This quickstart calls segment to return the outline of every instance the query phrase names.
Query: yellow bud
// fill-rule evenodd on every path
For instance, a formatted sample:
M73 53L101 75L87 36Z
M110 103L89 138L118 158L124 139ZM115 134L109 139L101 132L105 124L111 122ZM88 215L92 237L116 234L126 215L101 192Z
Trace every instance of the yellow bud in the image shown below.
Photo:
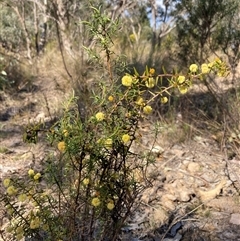
M130 140L130 136L128 134L124 134L122 137L122 140L124 144L128 143Z
M168 102L168 98L166 97L161 97L161 103L165 104L166 103Z
M188 89L188 87L186 86L179 86L178 88L181 94L183 94L187 93Z
M35 173L33 169L29 169L28 171L28 175L31 177L35 175Z
M130 76L126 75L122 77L122 85L127 86L125 87L130 87L132 85L133 81L132 77Z
M144 104L144 101L142 97L138 97L137 101L135 103L140 106Z
M68 132L65 128L63 131L63 134L66 138L68 136Z
M100 203L101 203L99 198L96 197L92 199L92 202L91 202L94 207L96 207L100 205Z
M84 186L85 185L88 185L90 181L89 178L85 178L83 181Z
M198 66L195 64L191 64L189 68L190 72L192 73L196 73L198 69Z
M36 217L32 219L30 223L30 229L36 229L40 227L40 219L37 217Z
M113 202L109 202L107 205L107 208L110 210L112 210L115 206Z
M149 75L154 75L155 73L155 69L154 68L150 68L149 73L151 74Z
M149 77L145 84L147 88L153 88L155 86L155 82L154 78L151 77L150 79Z
M62 141L58 143L57 147L60 152L64 152L66 149L66 145L64 141Z
M143 112L146 114L151 114L152 112L152 107L148 105L143 108Z
M178 84L183 84L185 81L185 76L179 76L177 80L178 82Z
M104 120L105 116L106 115L102 112L98 112L95 116L98 122L99 121L100 121Z
M109 96L108 99L110 102L114 101L114 97L113 96Z
M34 180L39 180L39 179L41 176L40 172L39 174L38 172L35 176L34 174Z
M18 191L14 188L13 184L11 187L10 185L7 189L7 192L9 196L15 195L17 192Z
M111 138L107 138L104 142L104 146L107 148L111 148L113 143L112 139Z
M203 74L206 74L210 72L210 67L209 69L208 64L202 64L201 66L201 70Z
M4 179L3 184L5 188L9 187L11 180L9 178L5 178L7 179Z

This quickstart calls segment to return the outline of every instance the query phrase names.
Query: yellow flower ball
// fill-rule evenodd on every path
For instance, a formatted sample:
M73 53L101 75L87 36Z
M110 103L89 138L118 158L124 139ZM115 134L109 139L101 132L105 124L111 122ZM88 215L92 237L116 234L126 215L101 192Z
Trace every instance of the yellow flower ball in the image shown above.
M24 233L20 233L15 236L17 241L18 239L19 241L23 239L24 237Z
M63 131L63 134L66 138L68 136L68 132L65 128Z
M128 134L124 134L122 137L122 140L124 144L125 144L130 141L130 136Z
M202 64L201 66L201 70L203 74L206 74L210 72L210 68L209 68L208 64Z
M17 192L17 191L13 185L12 185L8 187L7 190L7 194L11 196L16 194Z
M145 83L146 87L149 88L153 88L155 86L155 82L154 77L153 79L152 77L148 79Z
M161 97L161 103L165 104L166 103L168 102L168 98L165 96L166 97Z
M136 41L135 35L133 33L129 35L129 37L132 42Z
M154 68L150 68L149 73L150 75L154 75L155 73L155 69Z
M100 121L104 120L105 116L106 115L102 112L98 112L95 116L98 122L99 121Z
M135 103L140 106L142 106L144 103L144 101L142 97L138 97L137 101Z
M17 234L23 233L23 229L20 225L19 227L17 227L15 231L16 231Z
M30 229L36 229L40 227L40 218L38 217L36 217L32 219L30 223Z
M109 202L107 205L107 208L110 210L112 210L115 206L113 202Z
M89 178L85 178L83 181L84 186L85 185L88 185L90 181Z
M35 173L33 169L29 169L28 171L28 175L31 177L35 175Z
M11 180L9 178L5 178L7 179L4 179L3 184L5 188L9 187Z
M112 102L114 101L114 97L113 96L109 96L108 99L111 103Z
M178 84L183 84L185 81L185 76L179 76L177 80L178 82Z
M152 107L148 105L147 105L143 108L143 112L146 114L151 114L152 112Z
M96 207L100 205L100 203L101 203L99 198L96 197L92 199L92 202L91 202L94 207Z
M126 75L122 77L122 85L127 86L125 87L129 87L132 86L133 80L131 76Z
M192 73L196 73L198 69L198 66L195 64L191 64L189 68L190 72Z
M113 140L111 138L107 138L104 142L104 146L107 148L111 148L113 143Z
M21 194L18 196L18 200L21 202L23 202L27 199L27 195L25 194Z
M33 179L34 177L34 180L40 180L38 179L42 176L41 175L40 173L36 173L38 174L34 175Z
M57 147L60 152L64 152L66 149L66 145L64 141L62 141L58 143Z
M186 86L179 86L178 88L181 94L186 94L188 90L188 87Z
M9 233L10 233L15 229L13 227L9 225L9 227L8 225L5 231Z

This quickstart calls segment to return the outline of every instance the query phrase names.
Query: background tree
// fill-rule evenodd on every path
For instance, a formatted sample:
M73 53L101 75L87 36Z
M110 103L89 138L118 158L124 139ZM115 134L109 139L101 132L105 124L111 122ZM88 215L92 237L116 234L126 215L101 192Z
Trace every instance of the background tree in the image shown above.
M223 32L228 30L227 25L219 25L219 22L223 22L227 23L228 16L233 16L236 12L237 1L233 0L229 1L223 0L183 0L176 5L176 13L180 12L184 14L178 14L177 27L177 43L179 47L179 56L183 63L196 62L201 62L205 60L210 56L211 52L210 43L215 42L215 51L216 49L216 40L213 38L216 31Z

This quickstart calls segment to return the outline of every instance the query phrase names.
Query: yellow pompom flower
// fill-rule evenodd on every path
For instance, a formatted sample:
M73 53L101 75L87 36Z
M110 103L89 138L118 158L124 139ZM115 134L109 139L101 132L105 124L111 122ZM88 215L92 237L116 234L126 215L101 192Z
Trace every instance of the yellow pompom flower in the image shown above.
M108 98L108 99L110 102L114 101L114 97L110 95Z
M145 83L146 87L149 88L153 88L155 86L155 82L154 78L150 77L152 78L148 78L148 79Z
M142 97L138 97L137 101L135 103L140 106L142 106L144 103L144 101Z
M64 152L66 149L66 145L64 141L62 141L58 143L57 147L60 152Z
M83 181L84 186L85 185L88 185L90 181L89 178L85 178Z
M29 169L28 171L28 175L31 177L35 175L35 173L33 169Z
M149 73L150 75L154 75L155 73L155 69L154 68L150 68Z
M128 134L124 134L122 137L122 142L125 144L130 141L130 136Z
M38 217L36 217L32 219L30 223L30 229L36 229L40 227L40 218Z
M24 233L22 232L23 233L19 233L15 236L17 241L18 239L19 241L23 239L24 237Z
M185 76L179 76L177 80L178 84L183 84L185 81Z
M5 178L7 179L4 179L3 184L5 188L9 187L11 180L9 178Z
M7 226L5 231L9 233L10 233L15 229L10 225L8 226Z
M105 114L102 112L98 112L95 116L98 122L99 121L103 121L105 117Z
M188 88L185 84L185 87L184 85L182 86L178 86L178 88L181 94L186 94L188 90Z
M34 175L33 179L34 177L34 180L40 180L38 179L42 176L41 175L40 173L36 173L38 174Z
M165 104L166 103L168 102L168 98L165 96L166 97L161 97L161 103Z
M113 143L113 140L111 138L107 138L104 142L104 146L107 148L111 148Z
M147 105L143 108L143 112L146 114L151 114L152 112L152 107L148 105Z
M112 210L115 206L112 200L107 203L107 208L110 210Z
M63 134L66 138L68 136L68 132L65 128L63 131Z
M135 35L133 33L129 35L129 37L131 41L132 42L136 41Z
M8 187L7 190L8 195L10 195L11 196L16 194L17 192L17 191L13 185L12 185Z
M190 72L192 73L196 73L198 69L198 66L195 64L191 64L189 68Z
M22 226L18 226L15 231L16 231L17 234L23 233L23 229Z
M101 203L99 198L96 197L92 199L92 202L91 202L94 207L96 207L100 205L100 203Z
M27 197L27 195L25 194L21 194L18 196L18 200L21 202L22 202L26 201Z
M122 85L127 86L125 87L130 87L132 85L133 81L132 77L130 76L126 75L122 77Z
M208 64L204 63L206 64L202 64L201 66L201 70L203 74L206 74L210 72L210 70Z

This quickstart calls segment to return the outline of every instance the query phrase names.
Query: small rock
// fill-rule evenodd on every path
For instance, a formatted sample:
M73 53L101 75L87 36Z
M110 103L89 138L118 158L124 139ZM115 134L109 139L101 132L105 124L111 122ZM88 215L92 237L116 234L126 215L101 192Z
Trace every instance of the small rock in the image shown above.
M186 202L190 201L190 195L189 191L185 190L181 190L179 193L179 201Z
M170 211L174 211L176 208L174 202L170 200L164 200L166 201L162 202L163 207Z
M153 146L153 148L151 149L152 153L153 153L157 155L159 155L163 153L164 151L164 150L161 146L157 145Z
M193 174L199 171L200 169L200 165L198 163L194 162L191 162L189 163L187 168L190 173Z
M240 225L240 214L238 213L235 213L231 214L231 217L229 222L236 225Z
M156 207L158 208L154 208L154 210L152 214L151 216L150 214L150 220L153 226L160 226L164 224L168 219L168 216L166 211L161 207Z

